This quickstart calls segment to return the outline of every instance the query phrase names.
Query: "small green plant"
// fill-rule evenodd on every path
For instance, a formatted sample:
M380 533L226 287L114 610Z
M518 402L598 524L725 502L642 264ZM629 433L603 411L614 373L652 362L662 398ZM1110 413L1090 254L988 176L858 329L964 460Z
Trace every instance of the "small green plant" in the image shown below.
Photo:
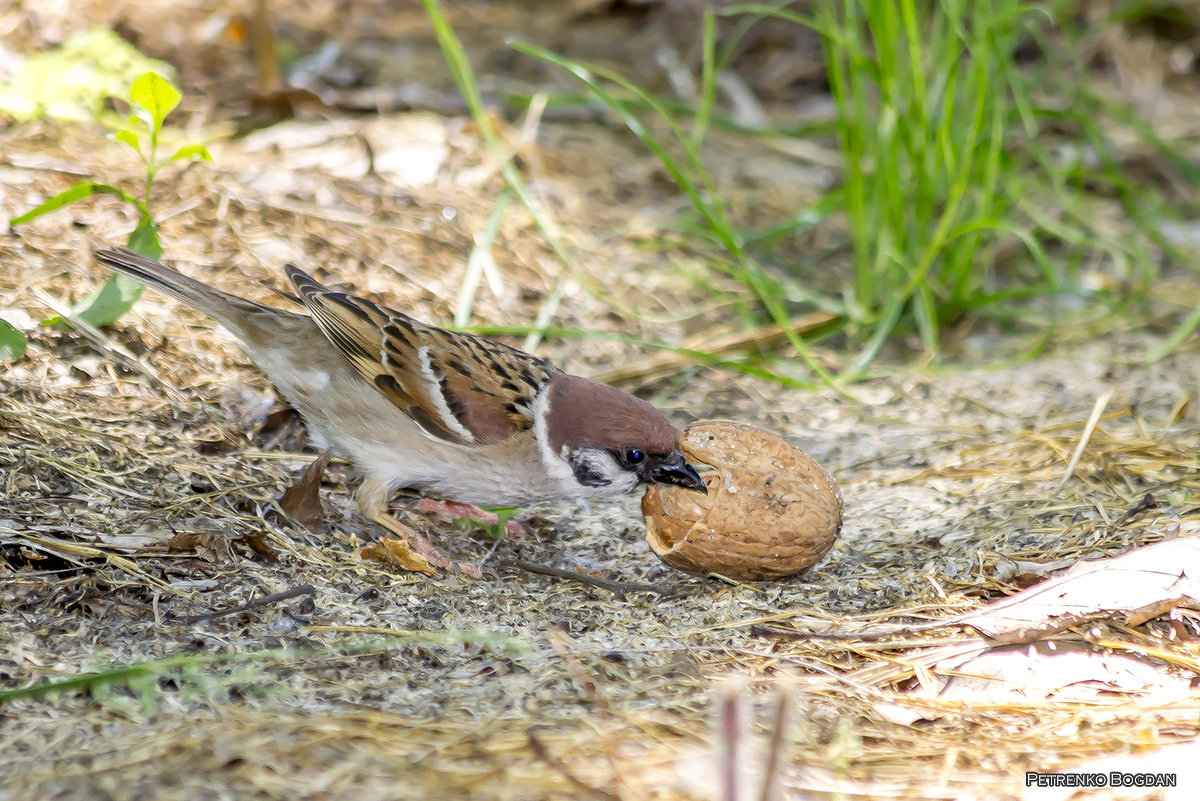
M6 320L0 319L0 362L7 361L14 361L23 357L26 351L26 341L20 330L19 330Z
M484 529L492 540L501 540L506 535L508 522L514 518L518 511L518 507L480 507L485 511L489 511L495 514L497 519L493 522L472 517L464 519L464 523L474 524Z
M905 316L916 327L929 357L937 353L941 325L956 312L983 299L991 269L991 251L998 238L1025 228L1010 212L1019 182L1011 169L1005 169L1005 140L1015 123L1023 122L1032 134L1033 120L1018 115L1029 107L1024 80L1015 73L1013 56L1022 34L1022 17L1030 12L1019 0L1000 0L981 15L960 0L949 0L932 9L910 0L884 4L823 1L812 18L780 10L774 13L816 29L825 40L827 72L838 112L837 137L846 160L845 205L854 255L852 301L846 308L853 325L868 334L868 345L858 364L868 361ZM1042 293L1055 294L1054 276L1032 238L1022 241L1044 268Z
M800 291L808 302L839 315L841 328L865 344L858 358L842 373L844 379L859 375L906 314L931 354L935 352L945 307L966 305L979 291L976 250L1006 229L1006 200L997 187L1012 79L1002 66L1010 61L1023 8L1013 0L1005 0L1003 9L967 25L959 2L942 3L936 12L921 12L911 0L896 4L856 3L821 2L812 16L792 11L777 3L727 6L718 13L750 20L773 16L812 28L825 39L829 79L839 116L836 132L846 163L845 186L794 219L825 219L837 208L845 212L854 253L853 278L839 298L807 286L787 286L760 265L761 236L738 228L699 153L715 109L715 76L724 68L735 41L717 48L715 11L704 14L699 98L686 128L668 106L613 70L572 60L524 42L513 48L569 72L622 120L659 159L704 221L703 235L725 252L717 262L749 288L773 321L788 330L785 298ZM814 373L827 383L833 381L795 334L788 337ZM654 133L635 112L648 107L666 126L669 138ZM1041 252L1027 241L1035 257Z
M778 325L812 373L827 385L835 386L837 382L815 357L808 346L791 325L785 304L783 287L771 277L747 246L747 237L733 223L726 204L700 154L714 104L715 82L715 17L706 11L703 40L705 70L701 82L701 97L689 132L685 131L667 105L615 71L599 66L564 58L546 49L525 42L513 42L512 47L518 51L563 69L579 81L620 118L657 158L688 199L704 223L704 234L709 241L725 251L725 257L717 263L749 288L772 320ZM639 108L649 108L666 124L670 138L657 136L636 114ZM791 380L791 385L812 386L808 381Z
M779 288L745 250L741 235L731 225L723 203L697 153L709 119L704 116L687 136L674 124L667 106L614 72L569 61L533 45L516 43L513 48L566 69L611 107L653 151L699 211L716 241L733 256L729 269L752 288L772 318L778 324L809 367L824 383L834 384L833 378L812 355L808 346L790 325ZM501 171L514 194L524 203L550 244L574 276L587 287L593 283L578 271L572 258L532 198L512 159L506 154L484 110L472 69L461 43L436 0L422 0L449 68L477 124L501 164ZM675 159L636 117L631 108L652 108L671 124L671 131L687 151L684 159ZM533 349L542 335L549 332L549 323L564 287L560 282L543 308L523 347ZM729 365L748 372L765 375L787 385L811 387L813 382L749 366ZM715 75L706 71L702 112L706 116L712 109L712 96L715 91ZM597 76L618 85L636 98L635 104L606 92ZM715 40L712 14L706 15L705 50L712 51ZM700 361L711 361L706 353Z
M132 82L127 98L131 111L125 126L112 133L112 138L134 150L144 165L146 180L141 198L112 185L87 181L78 183L27 212L9 221L10 226L17 226L97 194L108 194L119 198L135 208L139 215L139 222L127 240L128 247L146 257L157 259L162 253L157 228L149 207L154 180L161 169L169 164L180 161L212 160L204 145L185 144L164 157L160 155L160 139L166 118L178 105L183 95L169 80L154 72L147 72ZM141 295L144 287L132 279L114 274L96 291L72 307L72 313L95 328L110 325L127 312ZM58 323L53 317L48 323Z

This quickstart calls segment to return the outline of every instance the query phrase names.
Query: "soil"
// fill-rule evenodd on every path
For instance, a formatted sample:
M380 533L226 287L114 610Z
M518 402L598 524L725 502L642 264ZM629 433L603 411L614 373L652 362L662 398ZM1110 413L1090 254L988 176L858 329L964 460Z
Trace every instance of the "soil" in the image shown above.
M1063 334L1042 356L1003 360L1025 343L990 332L959 336L953 364L917 370L899 344L872 378L838 391L800 389L680 358L670 371L623 382L683 424L712 417L750 422L785 436L832 472L844 493L845 525L831 553L801 577L763 584L687 576L658 561L645 542L638 495L525 509L530 530L505 536L396 508L452 555L484 563L483 579L398 573L361 553L379 535L355 511L347 466L334 464L321 487L326 519L310 529L280 514L275 501L317 454L232 338L195 311L152 293L95 341L67 328L33 327L27 357L0 370L0 690L113 670L106 680L0 702L0 799L448 798L720 798L713 750L731 746L713 711L740 702L748 734L737 740L750 787L770 771L758 760L777 705L786 706L784 797L1025 797L1024 775L1196 740L1200 698L1154 704L1136 691L1113 688L1109 705L1068 707L1050 697L1000 705L948 706L918 719L895 712L937 702L932 673L855 680L867 666L893 668L938 638L915 636L883 647L780 635L888 621L909 624L978 608L1077 560L1112 556L1200 525L1200 370L1195 337L1156 364L1139 360L1163 332L1128 324L1100 336ZM56 25L115 24L153 56L178 55L190 137L213 139L213 163L168 168L153 193L167 260L217 286L271 304L287 261L441 325L462 308L462 280L505 182L470 118L436 104L373 115L302 111L298 118L239 137L228 136L254 78L243 43L211 20L241 12L215 3L183 12L95 3ZM526 326L561 288L553 326L587 336L547 336L535 350L570 370L600 377L650 354L638 340L679 344L743 329L753 303L746 290L661 233L678 224L682 203L657 162L608 118L548 115L527 127L511 112L501 129L575 263L567 270L517 201L504 213L469 323ZM104 276L89 251L123 241L137 221L113 199L99 197L37 220L0 239L0 310L41 319L87 294ZM551 13L535 3L464 4L453 19L473 57L510 81L558 81L527 65L510 69L495 32L516 29L553 47L631 40L610 59L642 74L659 74L638 45L683 25L666 7L574 1ZM93 126L35 122L0 128L0 213L10 218L84 177L137 187L141 166ZM747 222L816 197L833 175L830 167L717 131L708 152ZM419 9L377 17L358 4L345 9L344 39L377 76L405 55L407 82L452 106L453 92ZM1079 643L1118 639L1165 676L1197 676L1197 616L1186 610L1132 627L1118 620L1063 634ZM301 4L278 17L280 35L310 46L333 12L323 4ZM786 76L753 73L764 97L817 80L800 57ZM39 10L3 11L17 46L32 43ZM223 32L205 43L195 37L205 22ZM804 48L763 34L765 47ZM821 359L848 358L824 342ZM1170 769L1200 780L1181 758ZM745 71L768 69L748 53Z

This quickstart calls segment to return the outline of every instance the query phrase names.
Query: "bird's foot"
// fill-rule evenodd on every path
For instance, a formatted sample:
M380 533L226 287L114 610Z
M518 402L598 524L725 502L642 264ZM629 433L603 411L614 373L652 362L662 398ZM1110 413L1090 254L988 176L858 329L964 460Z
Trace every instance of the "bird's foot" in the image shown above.
M431 513L449 516L456 521L476 522L493 527L499 526L502 521L501 517L497 512L481 508L475 505L443 500L435 500L422 497L410 506L415 511L426 514ZM527 524L519 520L508 518L503 521L505 533L512 535L529 535L532 531Z
M423 535L414 531L412 535L408 538L408 542L413 551L423 557L432 565L448 571L455 572L474 578L482 578L480 566L472 563L453 560L446 556Z

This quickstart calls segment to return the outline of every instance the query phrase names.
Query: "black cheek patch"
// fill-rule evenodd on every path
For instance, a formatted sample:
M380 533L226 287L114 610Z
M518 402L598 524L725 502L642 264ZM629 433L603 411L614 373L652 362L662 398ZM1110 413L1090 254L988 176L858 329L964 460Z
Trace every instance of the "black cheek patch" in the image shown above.
M611 485L611 481L593 469L590 464L586 459L578 458L574 453L569 461L570 466L577 481L583 486L598 487Z

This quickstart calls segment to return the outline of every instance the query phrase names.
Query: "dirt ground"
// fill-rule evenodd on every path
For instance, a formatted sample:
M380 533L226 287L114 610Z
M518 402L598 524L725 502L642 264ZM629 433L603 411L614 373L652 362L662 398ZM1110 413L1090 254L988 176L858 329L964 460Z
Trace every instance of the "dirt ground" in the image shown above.
M791 389L724 369L677 363L669 374L624 382L683 425L694 419L736 418L783 434L834 473L845 496L845 527L832 552L804 576L763 585L689 577L662 564L647 547L637 496L535 508L531 532L493 541L487 531L414 516L448 552L486 561L482 580L393 573L359 553L376 536L354 512L346 468L334 465L321 492L329 518L313 532L281 516L272 503L315 454L231 338L193 310L151 293L97 342L70 331L35 328L25 360L0 367L0 691L112 669L111 683L0 702L0 799L474 798L720 799L714 754L735 747L749 788L770 772L761 758L776 709L783 707L784 798L1068 798L1024 784L1025 773L1099 764L1179 773L1180 791L1200 786L1195 757L1200 727L1200 617L1183 602L1139 622L1110 616L1060 633L1055 642L1131 659L1153 674L1141 683L1091 676L1078 682L1100 688L1082 698L1050 690L983 700L948 695L952 671L920 661L925 650L961 643L962 631L909 629L881 639L817 639L804 634L927 621L977 609L1083 559L1112 556L1200 528L1200 361L1195 338L1157 365L1136 361L1154 332L1131 326L1096 337L1066 337L1039 359L997 364L986 356L1018 350L988 333L963 339L957 366L938 371L907 369L900 355L851 394ZM211 144L214 162L167 172L155 195L168 260L213 284L271 304L288 260L431 321L450 321L469 254L491 215L504 182L473 125L462 116L413 111L295 121ZM543 119L529 138L510 130L531 182L578 260L569 275L517 204L505 215L493 250L499 281L480 290L471 323L525 326L563 281L556 325L594 335L548 337L537 351L573 371L602 377L654 354L609 333L677 344L740 329L746 291L658 235L682 207L651 157L605 121ZM89 251L123 241L136 221L113 202L93 199L0 238L0 307L39 319L86 294L104 276ZM135 186L140 167L94 128L35 123L0 127L0 213L9 218L85 176ZM713 156L750 211L802 203L830 180L826 168L714 134ZM749 734L735 744L713 724L716 707L737 699ZM617 591L513 566L517 559L627 584ZM188 100L197 136L226 124L218 113L204 119ZM136 32L154 25L125 8L121 25ZM389 25L416 28L420 15L397 13ZM189 76L208 51L181 55Z

